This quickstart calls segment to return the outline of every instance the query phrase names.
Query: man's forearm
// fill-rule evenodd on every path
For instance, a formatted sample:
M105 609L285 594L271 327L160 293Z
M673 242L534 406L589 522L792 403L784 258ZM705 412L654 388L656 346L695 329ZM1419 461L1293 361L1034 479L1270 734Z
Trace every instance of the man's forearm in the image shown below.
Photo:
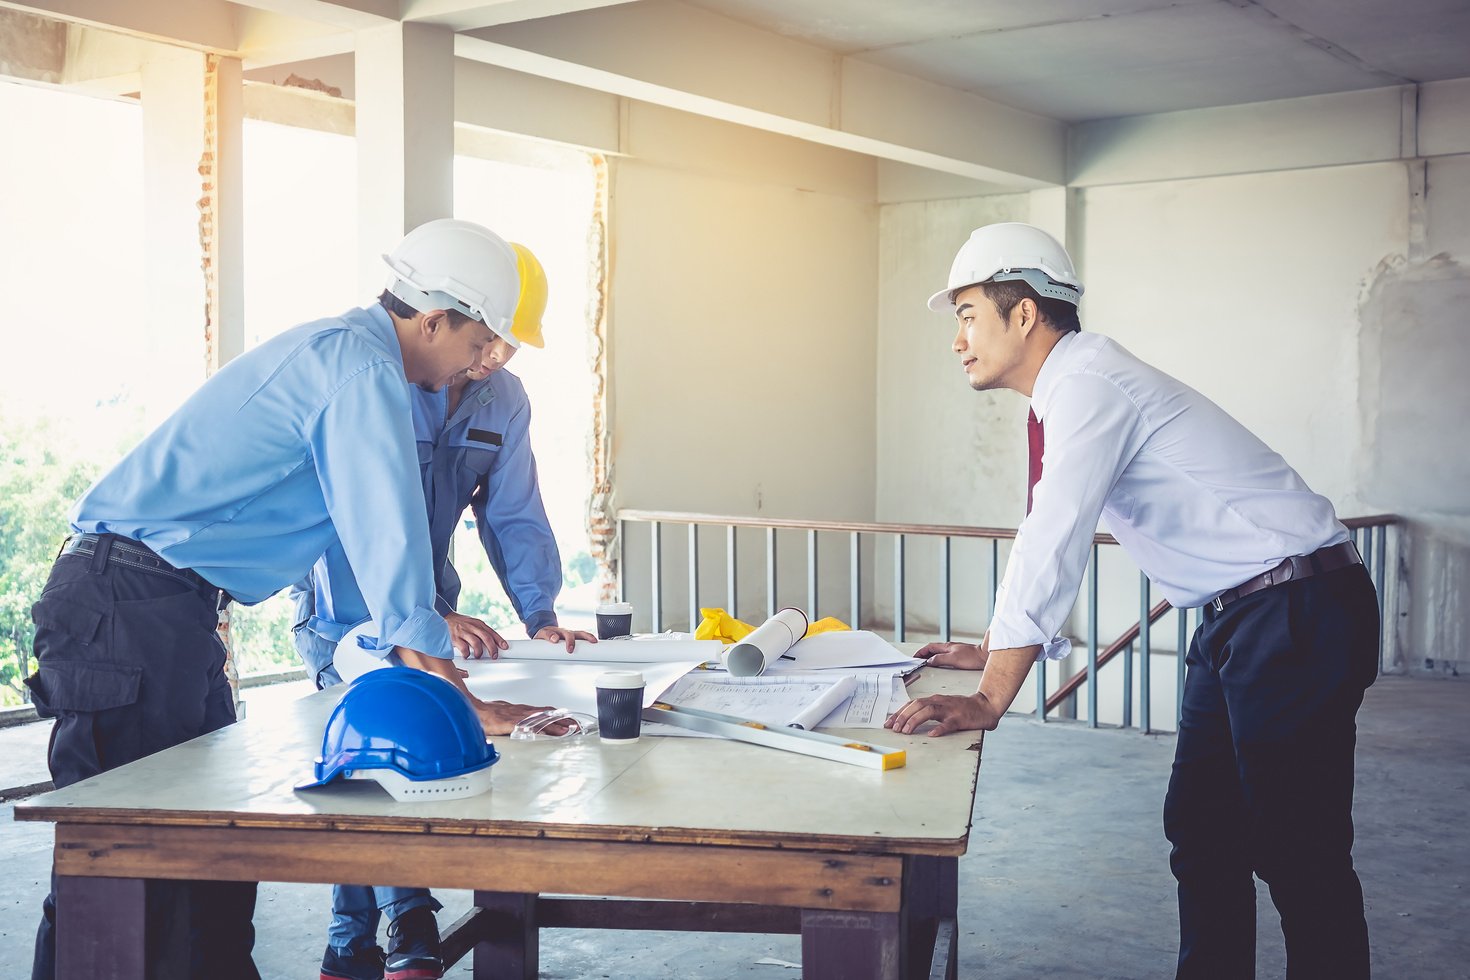
M992 714L997 723L1013 702L1031 670L1041 649L1039 645L990 651L976 696L985 707L987 716Z
M403 663L407 666L440 676L453 684L473 704L479 704L480 700L469 691L460 672L452 660L432 656L400 646L395 648L395 652Z

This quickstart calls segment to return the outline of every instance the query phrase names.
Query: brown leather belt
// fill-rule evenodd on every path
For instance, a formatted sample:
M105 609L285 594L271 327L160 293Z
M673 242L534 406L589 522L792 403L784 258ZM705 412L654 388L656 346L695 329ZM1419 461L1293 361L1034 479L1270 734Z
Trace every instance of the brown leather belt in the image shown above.
M1226 606L1243 597L1286 582L1308 578L1314 575L1330 572L1362 563L1357 547L1351 540L1335 545L1321 548L1309 555L1289 557L1272 569L1250 579L1240 585L1225 591L1208 603L1218 613Z

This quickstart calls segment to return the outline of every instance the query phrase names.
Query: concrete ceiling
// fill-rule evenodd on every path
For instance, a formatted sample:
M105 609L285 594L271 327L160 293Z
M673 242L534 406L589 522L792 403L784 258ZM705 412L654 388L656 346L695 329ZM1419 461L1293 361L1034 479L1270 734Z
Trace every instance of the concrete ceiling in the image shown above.
M1470 3L1465 0L1029 0L905 0L690 0L694 5L762 29L1004 104L1067 122L1263 101L1470 76Z

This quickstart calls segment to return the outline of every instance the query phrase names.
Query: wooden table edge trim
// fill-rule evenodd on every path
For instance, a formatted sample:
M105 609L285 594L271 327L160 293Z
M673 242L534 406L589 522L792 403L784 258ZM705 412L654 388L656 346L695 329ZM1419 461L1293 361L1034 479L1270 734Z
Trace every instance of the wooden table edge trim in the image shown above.
M901 908L904 856L858 852L839 855L811 850L507 838L490 842L468 837L409 837L387 834L327 834L285 829L164 828L115 825L58 825L55 850L55 873L67 877L309 882L318 883L360 878L400 886L609 896L887 912Z
M636 826L492 822L453 818L356 817L343 815L271 815L249 816L208 811L128 810L77 807L17 806L13 812L16 821L54 822L59 826L80 825L222 828L338 833L383 833L445 837L475 837L495 839L536 839L670 845L726 846L781 850L805 850L939 856L960 856L966 853L973 817L959 838L902 838L887 836L804 835L786 832L726 830L714 828L671 828Z

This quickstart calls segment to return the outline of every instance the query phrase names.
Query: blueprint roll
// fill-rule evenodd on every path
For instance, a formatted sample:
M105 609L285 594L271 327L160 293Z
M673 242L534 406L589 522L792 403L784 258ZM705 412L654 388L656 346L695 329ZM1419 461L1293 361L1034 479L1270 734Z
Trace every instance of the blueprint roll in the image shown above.
M808 626L807 615L799 609L788 607L779 611L740 641L732 645L723 656L725 667L732 676L755 676L764 672L768 666L784 654L804 636Z

